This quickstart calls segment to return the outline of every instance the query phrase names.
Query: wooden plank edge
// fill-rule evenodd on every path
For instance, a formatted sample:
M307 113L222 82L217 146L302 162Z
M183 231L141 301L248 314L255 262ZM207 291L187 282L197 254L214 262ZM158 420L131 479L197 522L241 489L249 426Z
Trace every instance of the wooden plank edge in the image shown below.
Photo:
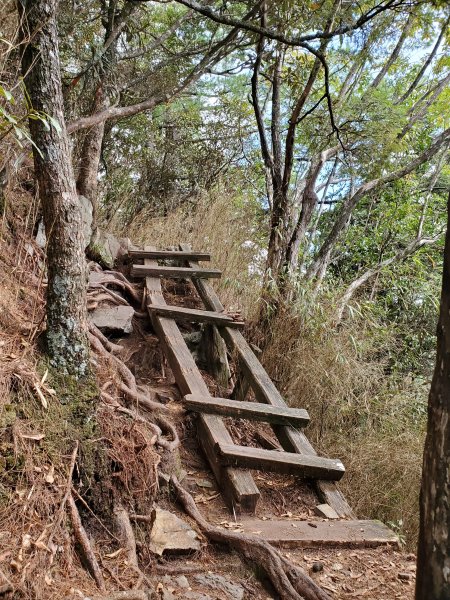
M211 397L203 397L196 395L189 394L184 396L183 400L186 407L190 410L197 412L203 412L209 414L216 414L227 417L239 418L263 422L297 426L302 427L306 426L309 422L310 418L306 410L302 409L294 409L275 407L265 404L254 402L248 402L223 398Z

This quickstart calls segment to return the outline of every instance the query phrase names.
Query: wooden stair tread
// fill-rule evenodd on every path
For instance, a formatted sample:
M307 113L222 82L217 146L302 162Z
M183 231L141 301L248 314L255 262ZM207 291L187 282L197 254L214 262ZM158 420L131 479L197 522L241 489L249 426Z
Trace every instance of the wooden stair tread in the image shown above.
M310 419L306 410L302 409L294 409L287 407L277 407L255 402L249 402L189 394L184 397L184 403L187 408L194 411L202 413L215 414L236 418L240 418L271 423L288 425L300 427L307 425Z
M234 321L233 318L228 315L211 311L201 310L175 306L157 306L150 304L147 307L149 311L154 312L159 315L177 320L183 320L214 323L219 326L225 326L237 328L241 328L245 327L245 323L241 321Z
M276 451L257 448L240 446L233 444L227 444L220 441L216 446L216 451L224 465L268 471L301 476L306 478L330 480L335 481L341 479L345 472L345 468L340 460L325 458L319 456Z
M198 267L194 268L188 267L158 266L156 263L153 265L133 265L131 271L131 277L156 277L179 278L186 278L190 277L201 278L221 278L221 271L216 269L206 269Z
M185 260L186 259L198 261L210 261L211 257L210 253L190 251L168 250L156 250L152 251L140 250L129 250L129 257L140 259L181 259Z
M396 534L381 522L376 520L355 520L327 521L267 520L263 521L259 519L242 517L239 521L243 528L244 533L266 541L276 546L287 547L335 546L340 547L372 547L390 544L398 544L399 540ZM313 526L307 524L313 522Z

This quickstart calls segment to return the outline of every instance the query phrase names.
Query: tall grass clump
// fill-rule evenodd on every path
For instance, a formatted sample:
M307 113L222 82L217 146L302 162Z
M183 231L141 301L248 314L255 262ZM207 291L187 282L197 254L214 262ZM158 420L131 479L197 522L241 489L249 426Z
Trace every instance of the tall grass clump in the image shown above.
M149 218L143 211L126 229L117 231L128 235L136 245L151 244L161 248L187 243L195 250L211 252L212 258L212 265L222 271L221 279L213 282L226 308L233 310L241 310L246 317L255 315L257 300L260 294L261 276L265 258L262 248L258 209L252 199L232 195L219 188L213 191L205 192L197 198L195 204L185 203L165 217Z

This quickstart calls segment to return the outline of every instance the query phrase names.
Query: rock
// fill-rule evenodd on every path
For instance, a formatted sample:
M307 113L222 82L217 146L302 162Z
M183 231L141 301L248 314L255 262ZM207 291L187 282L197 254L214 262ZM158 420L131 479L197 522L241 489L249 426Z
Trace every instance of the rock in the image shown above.
M82 225L85 243L85 249L89 246L91 239L92 235L93 213L93 207L91 202L88 198L83 195L78 196L80 202L82 215Z
M199 550L201 546L197 532L190 527L187 523L169 511L157 508L152 511L152 519L153 523L150 538L150 542L149 547L152 552L160 556L166 551L180 552L181 551L194 551Z
M340 517L339 516L333 508L327 504L320 504L315 507L315 511L317 515L324 518L331 519L337 519Z
M242 586L231 581L220 575L209 573L202 575L196 575L194 578L195 582L200 585L211 589L216 592L219 590L225 594L225 598L232 600L242 600L244 596L245 591Z
M127 255L129 250L133 249L137 249L128 238L118 238L112 234L97 229L92 236L91 242L89 246L89 254L90 258L108 269L112 269L117 261L121 258Z
M39 222L38 229L35 240L37 245L41 248L44 249L46 245L46 239L45 228L44 223L42 218Z
M95 309L89 314L89 318L92 323L101 330L118 331L125 333L130 333L133 331L132 322L134 311L133 307L122 305L120 306L111 306L99 307Z
M189 583L187 579L184 575L181 575L174 578L174 584L178 587L183 589L187 589L190 587Z
M400 572L402 573L398 573L398 578L401 580L405 581L409 581L413 579L413 575L410 573L406 573Z
M323 571L324 566L322 562L317 561L312 564L312 571L316 573L316 572L320 572Z
M183 598L186 600L217 600L217 596L214 598L206 594L199 592L193 591L190 591L183 593Z

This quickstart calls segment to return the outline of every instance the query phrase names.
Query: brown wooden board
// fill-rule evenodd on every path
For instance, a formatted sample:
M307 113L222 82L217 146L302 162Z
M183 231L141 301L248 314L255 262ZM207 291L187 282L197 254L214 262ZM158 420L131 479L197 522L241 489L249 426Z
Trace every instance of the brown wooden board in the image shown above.
M316 547L320 546L335 547L373 547L390 544L398 545L399 541L395 533L379 521L370 520L325 521L271 520L264 521L257 519L244 517L238 521L242 526L242 531L248 535L253 535L276 546L293 548L300 547Z
M251 474L243 469L225 468L219 462L214 451L214 447L219 441L227 444L232 443L232 439L221 419L212 415L199 415L199 438L212 469L223 492L225 499L232 510L254 513L260 494ZM173 373L182 394L199 394L203 396L209 396L209 390L175 321L150 312L150 317L156 333L163 347ZM147 301L153 305L165 306L165 300L162 294L160 278L155 277L147 277L146 282Z
M239 418L270 423L289 425L300 427L306 426L310 420L307 411L303 409L292 409L288 407L274 407L266 404L213 397L208 397L193 395L186 395L184 398L184 405L189 409L200 413L215 414L228 417Z
M137 250L129 250L129 256L138 259L176 259L202 261L210 261L211 257L209 253L202 252L188 251L189 252L170 250L157 250L153 251Z
M221 271L216 269L205 269L198 267L194 268L186 267L158 266L155 261L152 266L147 264L141 265L133 265L131 271L131 276L136 278L141 277L155 277L178 278L187 278L191 277L208 278L221 278Z
M251 447L245 447L232 444L224 444L220 442L216 446L216 450L223 464L233 466L300 476L310 478L337 481L344 475L345 469L340 460L319 457L319 456L269 450Z
M240 332L229 328L222 328L220 331L230 349L238 352L241 366L259 401L277 406L286 404L265 370ZM286 451L313 455L317 454L304 433L291 427L281 426L274 426L274 430L283 447ZM354 513L342 493L334 482L318 480L315 483L320 499L332 506L341 517L354 517ZM207 309L222 312L224 308L215 292L206 280L194 279L193 282ZM194 267L198 266L195 261L188 261L189 266ZM185 251L189 249L188 245L182 244L181 249Z
M240 321L234 321L233 318L225 314L210 311L193 309L175 306L158 306L148 305L148 310L155 312L159 315L178 320L214 323L219 326L227 326L237 328L241 328L245 327L245 323Z

